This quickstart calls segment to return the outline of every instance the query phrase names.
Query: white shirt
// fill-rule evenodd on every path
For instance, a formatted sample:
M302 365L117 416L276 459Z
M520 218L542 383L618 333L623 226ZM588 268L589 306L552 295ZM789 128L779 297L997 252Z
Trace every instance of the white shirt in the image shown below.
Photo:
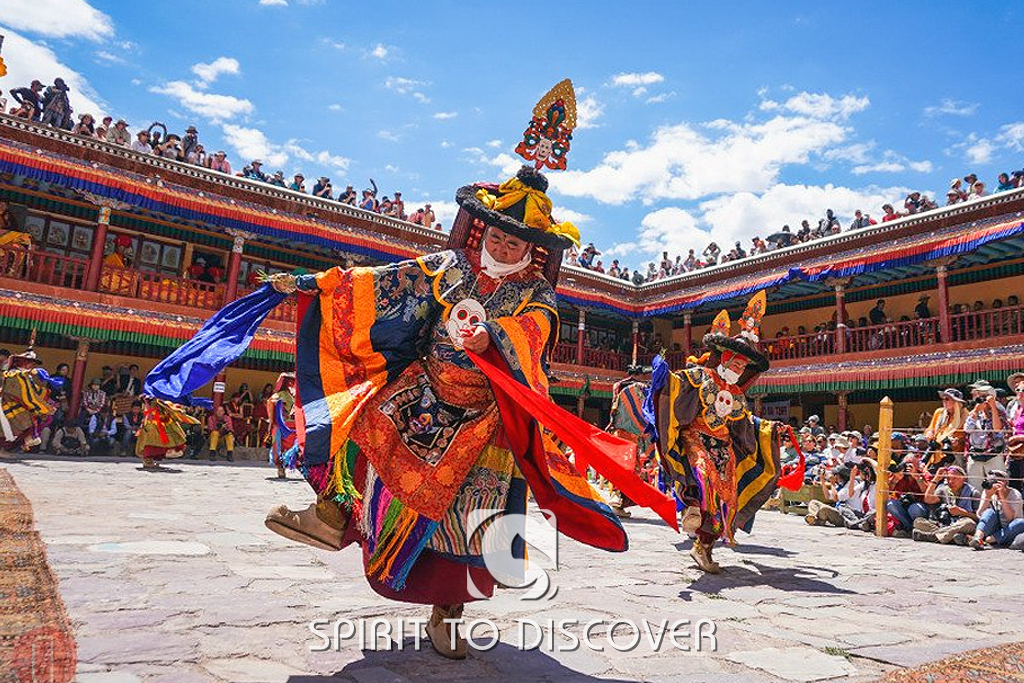
M1013 488L1008 488L1007 501L1013 513L1013 517L1007 518L1003 511L1003 506L995 495L989 497L988 504L984 507L980 507L977 513L979 516L990 506L996 509L1000 516L1001 523L1007 524L1014 519L1018 519L1024 517L1024 499L1019 491Z
M136 139L136 140L132 142L131 149L136 152L144 154L153 154L153 151L149 144Z

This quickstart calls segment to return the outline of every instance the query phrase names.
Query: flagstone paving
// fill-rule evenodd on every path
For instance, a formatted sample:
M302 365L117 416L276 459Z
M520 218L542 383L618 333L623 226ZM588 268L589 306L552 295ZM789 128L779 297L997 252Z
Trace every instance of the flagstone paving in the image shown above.
M312 496L300 480L276 481L270 469L250 463L173 462L164 472L142 472L137 461L36 458L3 463L34 507L36 522L77 634L80 683L199 682L364 683L530 681L639 681L699 683L748 683L827 680L853 683L874 681L887 672L972 649L1024 639L1020 611L1022 553L1007 550L978 553L968 549L877 538L858 532L808 527L800 517L760 512L752 535L740 534L738 548L715 551L726 572L704 577L690 564L689 543L642 510L626 522L631 550L621 554L602 552L563 538L551 584L559 589L552 600L527 602L519 591L501 589L493 601L467 606L466 619L490 619L502 634L500 642L460 663L441 659L424 640L419 652L408 620L401 646L360 648L357 638L342 640L337 650L312 651L322 640L309 629L311 620L382 622L427 618L430 608L397 604L378 597L364 583L357 549L328 553L296 545L269 533L262 524L264 513L279 502L304 507ZM676 649L661 624L712 619L716 649L706 637L701 652ZM545 623L574 618L578 623L552 635L536 650L520 650L521 638L536 640L535 630L516 631L520 619ZM623 648L639 635L637 648L619 652L608 645L608 626L617 619L651 627L637 635L625 624L614 625L614 640ZM604 620L591 630L591 642L603 651L571 647L589 620ZM490 639L488 627L476 631L482 645Z

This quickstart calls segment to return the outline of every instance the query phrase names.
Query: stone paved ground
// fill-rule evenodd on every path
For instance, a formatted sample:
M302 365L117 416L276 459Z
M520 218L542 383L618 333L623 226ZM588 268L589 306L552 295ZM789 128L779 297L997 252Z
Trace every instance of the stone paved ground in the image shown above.
M264 530L262 516L275 503L306 505L311 497L304 483L273 481L270 469L247 464L174 463L167 472L142 472L136 461L74 461L41 458L4 463L34 506L38 524L78 636L81 683L231 681L400 683L407 681L677 681L699 683L836 680L870 681L895 668L931 661L956 652L1023 638L1020 615L1020 553L1009 551L975 553L967 549L876 538L860 533L809 527L798 517L763 511L752 536L741 535L740 547L716 552L727 572L717 577L700 576L688 559L689 543L643 513L626 522L632 550L625 554L602 553L566 539L561 546L556 599L530 605L514 591L501 591L496 600L467 608L467 618L491 618L503 632L502 643L461 663L447 662L429 651L362 650L350 639L338 651L310 652L318 640L307 630L310 619L424 617L428 609L387 602L373 594L363 582L357 550L327 553L295 545ZM514 623L516 618L650 621L711 618L716 621L717 651L696 653L667 648L655 653L645 640L634 652L609 651L602 628L594 630L594 642L606 651L519 651Z

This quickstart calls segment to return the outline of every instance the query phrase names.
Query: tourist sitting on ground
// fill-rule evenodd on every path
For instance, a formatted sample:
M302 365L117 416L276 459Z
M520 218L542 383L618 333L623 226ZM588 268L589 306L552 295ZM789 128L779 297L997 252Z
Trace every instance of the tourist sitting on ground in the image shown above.
M931 507L929 517L914 519L912 536L915 541L937 542L944 544L955 543L959 545L967 545L968 539L976 532L977 510L980 497L979 492L967 483L965 470L956 464L940 469L928 484L923 496L924 502Z
M129 456L134 454L138 431L141 426L143 418L142 403L138 399L132 402L129 412L119 417L118 424L118 431L117 438L121 446L122 455Z
M41 438L44 445L49 440L50 446L49 451L57 455L68 455L83 456L89 453L89 445L85 433L75 420L68 418L50 435L51 427L44 428Z
M890 493L892 497L886 504L886 508L896 521L898 537L910 537L914 521L919 518L928 518L930 509L923 496L929 482L927 473L921 464L918 453L906 453L901 462L891 464L888 476Z
M209 431L209 458L212 461L216 459L220 444L224 444L226 460L233 461L233 453L235 442L232 418L225 411L225 407L221 405L216 407L207 420L207 427Z
M114 455L116 443L117 429L117 423L108 405L99 413L92 416L89 421L87 432L90 455L99 456L107 456Z
M815 525L831 524L848 528L869 531L874 529L876 478L875 465L872 461L865 459L850 466L848 471L850 475L844 486L839 477L844 468L836 469L836 501L834 509L828 503L822 504L818 501L810 501L805 519L808 524Z
M102 382L100 378L93 378L88 388L84 390L81 402L81 411L79 415L80 425L87 427L91 418L95 415L99 414L108 403L107 395L101 388Z
M977 528L970 542L971 547L978 551L990 546L1009 546L1017 536L1024 532L1024 503L1020 492L1009 486L1007 473L1002 470L992 470L981 484L983 489L978 510L978 521Z

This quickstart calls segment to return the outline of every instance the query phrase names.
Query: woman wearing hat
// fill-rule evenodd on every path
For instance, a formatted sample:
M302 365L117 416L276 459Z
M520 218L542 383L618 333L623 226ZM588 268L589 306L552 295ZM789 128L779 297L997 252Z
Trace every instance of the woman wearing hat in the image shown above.
M1007 458L1007 465L1010 486L1024 493L1024 373L1017 372L1010 375L1007 379L1007 383L1014 396L1010 403L1008 413L1010 432L1007 442L1008 451Z
M964 437L963 427L967 413L962 393L957 388L948 388L938 393L943 405L934 411L929 424L924 433L925 438L929 441L931 454L924 466L931 468L937 467L942 459L948 455L954 455L957 459L956 464L963 467Z
M707 352L700 358L694 358L685 370L671 373L660 355L654 361L652 384L643 410L650 427L655 428L663 475L681 506L685 506L682 527L696 536L690 555L699 567L707 573L719 573L720 567L712 558L712 548L720 537L735 545L735 530L748 528L757 510L770 498L780 478L780 437L789 426L751 416L744 392L770 364L758 348L760 322L767 302L763 290L751 300L740 320L740 335L729 336L731 323L724 309L715 319L710 332L702 340ZM784 483L797 489L804 483L803 461ZM761 476L744 476L753 472Z

